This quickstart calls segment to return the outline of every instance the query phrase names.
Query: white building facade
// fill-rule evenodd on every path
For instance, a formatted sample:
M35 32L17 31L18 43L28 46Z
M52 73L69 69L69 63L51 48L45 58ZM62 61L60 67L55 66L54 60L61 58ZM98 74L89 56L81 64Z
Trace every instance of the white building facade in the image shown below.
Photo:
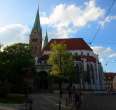
M66 45L67 47L67 51L73 53L71 54L76 57L74 57L74 62L75 66L77 69L77 73L79 77L80 87L84 89L92 89L101 90L105 87L103 87L104 83L103 80L104 82L104 76L102 66L100 62L99 63L98 55L96 55L88 44L81 38L71 38L67 39L52 39L45 48L43 52L43 56L49 56L50 52L51 52L50 49L50 45L55 42L55 43L59 43L63 44L62 43Z

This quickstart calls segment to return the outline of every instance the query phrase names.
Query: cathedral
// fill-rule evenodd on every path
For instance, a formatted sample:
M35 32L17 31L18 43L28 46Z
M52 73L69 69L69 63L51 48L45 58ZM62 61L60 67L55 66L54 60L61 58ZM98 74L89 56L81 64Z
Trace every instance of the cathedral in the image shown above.
M41 23L40 22L39 9L38 9L35 20L34 25L31 32L30 36L30 40L29 42L32 47L32 54L35 59L35 64L38 73L42 71L44 71L48 72L49 68L50 69L48 64L46 62L51 51L50 49L50 45L55 42L55 43L62 44L66 44L67 48L67 51L71 52L73 56L74 54L78 55L78 57L75 57L74 60L75 67L77 68L78 72L76 73L81 74L82 74L83 71L86 74L87 80L84 81L84 88L89 89L95 89L100 90L104 88L103 86L104 84L103 80L104 76L103 75L103 71L102 66L98 58L98 55L95 54L90 46L85 42L83 38L71 38L63 39L65 38L59 39L51 39L48 43L48 35L46 30L46 32L45 39L43 40L42 31ZM81 87L82 86L82 82L80 82ZM44 41L43 43L42 40ZM82 81L81 77L80 78ZM88 80L89 78L89 82Z

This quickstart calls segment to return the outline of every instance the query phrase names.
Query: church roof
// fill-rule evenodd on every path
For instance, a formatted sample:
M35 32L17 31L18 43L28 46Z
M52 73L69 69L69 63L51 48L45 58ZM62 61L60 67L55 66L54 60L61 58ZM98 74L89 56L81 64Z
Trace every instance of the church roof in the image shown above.
M67 48L67 50L86 50L93 51L89 45L81 38L68 38L66 39L51 39L47 46L46 46L44 50L50 50L51 43L52 44L54 43L59 44L66 44Z

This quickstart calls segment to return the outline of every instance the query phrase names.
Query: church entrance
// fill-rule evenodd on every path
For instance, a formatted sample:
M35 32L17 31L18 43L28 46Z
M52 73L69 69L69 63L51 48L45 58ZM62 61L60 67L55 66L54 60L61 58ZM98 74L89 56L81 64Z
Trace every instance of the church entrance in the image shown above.
M36 91L43 90L49 89L48 88L48 73L45 71L42 71L38 72L35 78L35 84L34 85L36 89Z

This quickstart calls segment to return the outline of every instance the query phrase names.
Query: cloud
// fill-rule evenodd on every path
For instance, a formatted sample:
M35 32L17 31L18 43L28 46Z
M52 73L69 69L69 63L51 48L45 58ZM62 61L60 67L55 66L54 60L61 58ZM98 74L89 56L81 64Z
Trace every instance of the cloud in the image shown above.
M86 1L83 6L79 6L74 4L68 5L64 4L60 4L55 7L52 12L49 16L45 16L41 17L41 22L44 26L46 24L50 26L51 27L56 29L56 34L60 34L61 38L62 36L65 37L65 36L69 37L70 33L71 33L75 30L77 31L78 29L86 26L90 23L98 20L102 17L104 16L105 10L96 5L96 4L95 0L89 0L91 1Z
M104 21L100 21L101 26L103 26L104 27L106 23L110 23L111 21L116 20L116 16L107 16Z
M22 24L12 24L2 27L0 27L0 43L4 45L9 45L15 43L23 42L24 43L28 42L29 35L29 31L30 29L26 26Z
M102 46L95 46L93 47L92 47L95 53L98 54L100 59L102 63L106 63L110 61L114 61L112 60L116 59L116 51L108 47L107 48Z

